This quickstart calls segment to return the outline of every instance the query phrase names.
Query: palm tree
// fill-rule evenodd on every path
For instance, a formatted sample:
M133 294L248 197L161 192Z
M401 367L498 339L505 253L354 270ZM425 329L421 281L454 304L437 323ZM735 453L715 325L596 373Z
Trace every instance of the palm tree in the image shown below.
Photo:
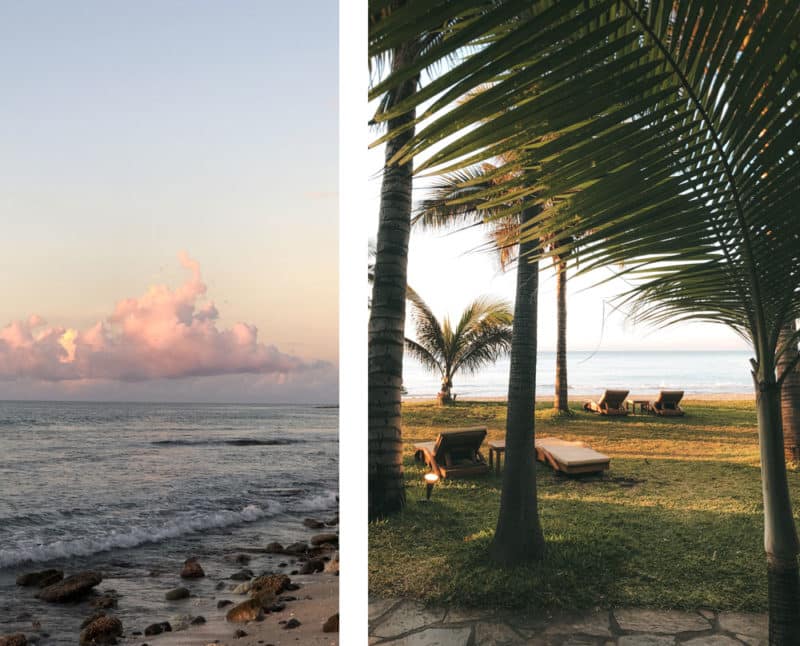
M519 237L519 218L515 215L497 215L497 208L481 208L481 202L474 199L472 195L485 195L485 191L504 179L491 174L496 167L488 163L461 171L444 175L432 186L429 196L420 203L411 225L418 224L425 228L437 228L452 227L461 224L473 225L486 224L490 227L489 235L491 247L497 252L500 267L504 272L516 258L516 243ZM555 389L554 408L569 415L567 368L567 261L566 257L556 257L553 264L556 270L557 328ZM554 245L560 249L563 245L555 240Z
M415 134L415 108L402 108L417 92L422 72L441 59L436 53L447 29L472 16L472 10L460 14L457 19L446 14L429 29L407 32L406 37L388 47L382 47L385 23L395 13L409 8L413 4L407 0L381 0L370 5L370 60L378 74L388 65L393 80L391 86L379 81L372 87L371 98L381 97L378 113L396 112L392 118L380 121L387 128L384 137L386 162L383 169L368 337L368 451L369 519L380 518L400 510L405 502L402 466L401 404L408 249L411 213L413 157L400 164L389 163ZM445 61L471 42L472 37L468 34L449 39L455 46L452 53L444 56ZM404 70L410 65L419 66L418 70L406 75Z
M441 376L441 390L438 395L440 403L447 404L453 401L452 390L453 378L458 371L465 371L474 374L481 368L494 362L508 352L511 343L512 329L512 313L508 303L483 297L476 299L464 311L454 328L447 317L440 323L429 307L413 290L409 290L408 298L412 307L412 314L417 340L406 339L406 351L425 367Z
M535 413L538 285L538 263L529 261L536 244L529 240L520 243L518 254L517 281L508 393L506 432L506 459L497 527L489 550L490 556L497 563L508 566L524 561L542 558L545 544L538 513L535 454ZM539 207L527 207L520 216L521 227L527 225L539 211Z
M787 373L781 389L781 411L786 459L795 463L800 463L800 368L797 364L798 351L796 338L792 341L796 332L795 322L791 321L782 328L778 346L785 349L777 363L779 371ZM791 369L793 363L795 367Z
M483 33L486 45L425 88L440 95L419 117L425 122L392 162L429 152L416 171L450 172L509 150L526 151L517 164L526 170L518 180L507 184L507 195L536 193L540 200L553 200L522 232L522 239L540 240L548 234L593 231L581 241L582 271L624 263L626 274L636 281L628 298L638 305L639 318L664 324L680 319L717 321L733 328L752 344L764 504L764 544L767 555L771 644L797 644L800 633L800 548L788 493L779 392L796 367L796 359L777 368L780 330L800 316L800 162L800 77L796 68L800 47L800 5L789 0L724 3L708 0L553 1L526 2L524 15L509 1L471 22L471 30ZM473 0L417 0L414 26L421 29L444 8L456 14ZM492 80L493 87L454 107L449 99ZM415 95L405 108L427 98ZM567 241L552 256L575 245ZM535 144L544 133L552 139ZM402 13L392 19L402 25ZM581 213L580 230L574 220Z

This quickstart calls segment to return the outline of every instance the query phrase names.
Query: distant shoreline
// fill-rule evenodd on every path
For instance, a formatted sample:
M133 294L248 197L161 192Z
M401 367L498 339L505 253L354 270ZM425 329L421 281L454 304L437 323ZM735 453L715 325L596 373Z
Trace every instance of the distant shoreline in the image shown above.
M693 401L697 402L708 401L744 401L754 399L755 393L730 392L732 393L687 393L684 397L684 401ZM507 400L507 396L471 396L462 398L457 398L456 402L503 402ZM584 394L576 394L570 393L569 400L571 404L580 404L591 399L596 399L602 395L602 388L597 391ZM436 396L403 396L403 402L414 403L437 403ZM657 393L641 393L631 392L628 399L655 399ZM554 398L552 394L536 396L536 402L552 402Z

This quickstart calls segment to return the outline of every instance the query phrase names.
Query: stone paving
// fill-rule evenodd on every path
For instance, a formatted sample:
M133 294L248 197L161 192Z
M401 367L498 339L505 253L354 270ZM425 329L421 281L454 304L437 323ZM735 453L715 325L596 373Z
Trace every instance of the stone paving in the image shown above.
M629 608L593 611L577 614L553 614L537 616L514 613L470 611L440 607L427 607L412 601L396 599L371 599L369 606L369 645L397 646L669 646L678 644L692 646L766 646L768 642L767 615L701 610L694 612Z

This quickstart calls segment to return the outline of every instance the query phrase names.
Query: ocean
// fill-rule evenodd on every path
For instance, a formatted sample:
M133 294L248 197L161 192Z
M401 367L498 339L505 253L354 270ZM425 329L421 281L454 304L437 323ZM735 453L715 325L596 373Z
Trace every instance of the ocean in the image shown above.
M332 519L338 515L338 408L312 406L25 402L0 402L0 634L30 630L32 621L41 621L45 644L74 644L84 616L71 605L49 604L33 599L34 590L15 586L17 573L53 567L62 569L67 575L83 569L99 569L104 578L97 591L113 589L121 596L116 613L128 632L170 618L164 592L183 584L177 576L186 557L197 556L206 572L225 579L233 569L231 554L277 541L284 544L305 539L309 531L301 524L305 517ZM215 595L209 576L192 584L195 600ZM249 567L254 570L274 570L273 555L258 555ZM171 609L179 615L186 602Z
M683 389L688 396L725 393L748 394L753 392L749 361L752 354L746 351L599 351L595 352L569 352L567 365L569 392L576 395L599 394L606 388L621 388L630 390L631 394L656 394L661 389ZM510 360L504 359L491 366L481 369L475 376L460 372L455 374L453 392L463 399L474 397L506 397ZM424 369L414 360L407 357L404 362L404 384L407 398L434 398L440 387L440 378ZM539 352L537 362L537 396L548 396L553 394L555 386L555 352Z

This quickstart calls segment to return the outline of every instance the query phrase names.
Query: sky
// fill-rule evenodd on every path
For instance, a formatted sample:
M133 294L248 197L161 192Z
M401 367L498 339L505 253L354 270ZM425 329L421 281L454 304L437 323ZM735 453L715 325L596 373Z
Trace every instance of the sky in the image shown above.
M5 89L0 108L0 276L0 399L97 399L178 401L331 402L337 401L338 339L337 5L324 0L276 4L259 1L154 0L132 3L92 2L3 3L0 9L0 84Z
M611 270L603 269L572 278L567 282L567 351L589 351L748 350L747 343L726 326L709 323L681 323L662 328L634 323L624 310L614 308L614 299L630 287L622 280L611 278ZM513 305L516 277L513 265L508 272L501 271L495 255L484 250L487 240L485 230L478 228L429 231L413 228L409 245L408 282L422 297L440 320L447 316L453 321L478 296L487 295L504 299ZM538 348L543 351L555 351L557 335L555 274L551 266L544 265L540 274L538 316ZM383 147L378 146L369 151L369 208L373 216L370 236L375 240L377 231ZM413 199L415 205L426 197L426 180L415 180ZM410 316L406 323L407 335L413 338ZM367 110L371 117L375 107L374 102Z

